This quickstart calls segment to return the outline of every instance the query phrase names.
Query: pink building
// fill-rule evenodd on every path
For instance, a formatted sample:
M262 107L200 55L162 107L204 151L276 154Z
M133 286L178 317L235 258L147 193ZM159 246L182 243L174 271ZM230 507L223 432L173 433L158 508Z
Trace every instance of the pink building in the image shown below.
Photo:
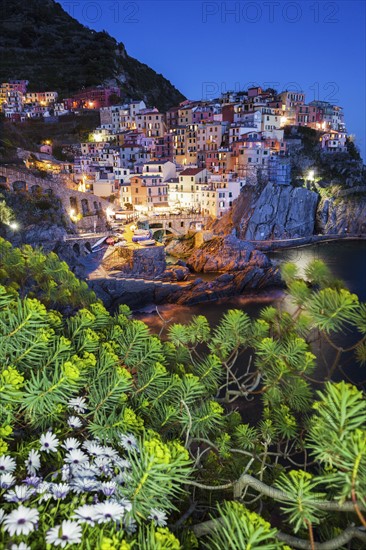
M224 174L234 169L235 165L235 159L231 150L227 149L219 149L215 151L204 151L205 159L205 163L207 170L215 174L219 173Z
M322 122L323 122L324 112L320 107L312 105L298 105L295 107L296 111L296 126L306 126L316 130L321 128Z

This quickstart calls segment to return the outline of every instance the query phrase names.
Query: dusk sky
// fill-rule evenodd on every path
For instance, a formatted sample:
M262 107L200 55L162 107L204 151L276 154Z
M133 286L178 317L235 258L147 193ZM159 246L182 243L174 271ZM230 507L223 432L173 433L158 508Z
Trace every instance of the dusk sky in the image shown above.
M366 58L366 13L364 0L328 1L221 1L142 0L131 1L113 0L60 0L65 10L90 28L107 31L118 40L123 42L130 55L147 64L170 80L189 99L216 98L221 91L243 89L253 84L275 87L279 92L285 89L304 90L307 102L315 99L325 100L343 106L348 132L355 135L365 161L366 157L365 93Z

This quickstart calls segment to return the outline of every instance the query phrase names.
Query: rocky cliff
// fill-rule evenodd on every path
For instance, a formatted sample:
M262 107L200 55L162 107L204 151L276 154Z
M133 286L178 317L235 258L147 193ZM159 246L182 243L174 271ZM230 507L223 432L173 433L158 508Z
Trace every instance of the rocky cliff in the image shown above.
M318 233L326 234L351 235L366 235L366 194L335 198L322 198L319 203L316 215L316 228Z
M276 185L269 183L260 195L254 207L253 213L248 222L245 233L245 238L249 240L263 240L301 237L313 234L315 223L315 216L318 199L317 193L308 190L304 188L295 188L291 186L286 186Z
M258 188L245 188L234 203L232 210L223 217L212 224L210 228L216 235L228 235L234 230L236 235L243 240L254 240L258 241L305 237L310 237L317 234L352 235L366 235L366 187L357 187L332 193L333 188L329 188L323 197L318 193L307 189L303 187L281 186L269 183L261 192Z

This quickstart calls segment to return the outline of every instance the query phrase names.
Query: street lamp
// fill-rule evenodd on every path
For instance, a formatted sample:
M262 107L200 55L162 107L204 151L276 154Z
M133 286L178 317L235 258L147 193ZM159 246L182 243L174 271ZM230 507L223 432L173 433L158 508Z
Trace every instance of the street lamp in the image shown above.
M315 171L313 170L311 170L308 172L307 179L310 181L314 181Z

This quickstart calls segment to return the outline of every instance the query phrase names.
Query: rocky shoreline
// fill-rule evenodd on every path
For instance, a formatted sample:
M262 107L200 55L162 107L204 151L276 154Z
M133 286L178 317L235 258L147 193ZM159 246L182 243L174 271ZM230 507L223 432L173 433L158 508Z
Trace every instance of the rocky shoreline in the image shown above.
M214 237L197 248L193 245L191 253L185 262L180 260L177 265L168 267L165 271L154 278L145 279L139 278L136 272L126 273L119 272L99 277L94 276L88 281L89 285L103 301L108 308L114 309L123 302L133 308L140 307L144 304L151 303L159 304L168 303L191 305L233 296L276 286L282 286L278 268L274 266L264 253L256 249L253 244L242 241L231 235L227 237ZM217 275L211 280L205 280L200 277L200 273ZM188 279L192 272L197 276L193 281Z
M278 266L273 265L265 253L282 249L304 247L315 243L366 239L361 236L320 235L294 239L254 242L243 241L232 235L221 237L209 235L204 232L198 235L200 243L197 247L197 234L175 241L166 249L170 254L175 253L178 259L176 264L163 267L160 261L158 273L144 270L144 265L140 265L140 269L119 270L107 271L100 266L92 275L86 278L90 287L110 310L115 310L121 304L128 304L133 310L148 304L158 304L168 303L180 305L193 305L274 288L283 288ZM80 262L76 271L82 277ZM153 257L148 261L153 264ZM210 273L212 278L206 279Z
M344 241L366 240L366 235L341 235L329 234L327 235L312 235L312 236L289 239L266 241L250 241L257 249L265 252L285 249L298 248L317 243Z

